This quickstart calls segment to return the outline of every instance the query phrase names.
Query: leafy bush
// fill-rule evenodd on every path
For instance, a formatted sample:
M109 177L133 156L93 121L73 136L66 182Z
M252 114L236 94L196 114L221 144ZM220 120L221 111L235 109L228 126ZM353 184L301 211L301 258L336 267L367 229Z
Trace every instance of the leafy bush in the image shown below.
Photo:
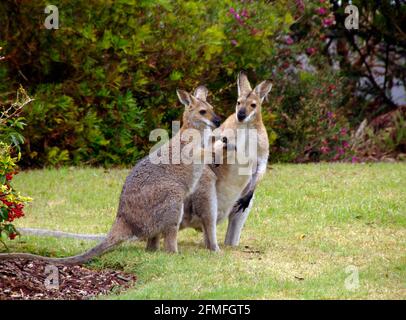
M6 143L15 147L20 151L20 145L24 142L24 138L21 132L24 128L25 125L24 118L19 116L26 105L33 100L30 98L22 87L20 87L17 92L17 97L16 102L9 104L0 102L0 107L3 109L0 109L0 141Z
M3 233L12 240L19 234L12 223L16 219L23 217L24 215L23 211L25 203L31 201L31 198L22 196L12 187L11 182L15 174L17 174L16 167L16 162L20 159L15 157L11 157L11 147L0 141L0 241Z
M5 58L0 67L0 89L8 90L22 82L36 100L26 110L27 123L24 165L31 166L87 163L96 165L131 164L149 149L148 133L156 127L169 127L170 121L180 118L182 107L176 107L177 101L175 91L178 87L191 89L202 83L207 84L216 97L213 103L219 112L228 115L233 111L236 97L235 78L240 69L254 70L258 80L271 77L270 61L275 51L275 39L287 31L293 20L289 10L289 0L274 3L259 1L197 0L193 1L167 0L148 1L120 0L115 2L67 0L52 1L59 9L60 28L56 30L46 30L43 25L46 0L18 2L9 1L0 3L0 30L6 30L0 44L4 49Z
M344 26L344 9L349 3L345 1L307 1L297 0L297 12L293 15L295 19L288 34L279 39L280 44L272 62L276 70L276 102L273 109L275 116L274 129L278 136L270 158L275 161L357 161L373 151L377 160L380 154L398 152L402 152L402 130L393 130L389 133L380 132L379 138L373 136L378 132L372 129L373 134L364 136L366 140L355 148L352 139L355 130L364 119L374 123L380 116L395 111L404 114L404 108L396 104L391 96L391 90L397 83L404 87L404 80L399 76L403 61L400 55L394 55L393 51L403 52L404 46L398 33L403 31L396 26L405 18L406 6L400 8L399 2L383 1L378 2L352 1L360 9L360 31L348 31ZM384 76L378 81L372 73L379 73L377 67L385 68Z
M279 79L275 95L278 95L271 109L275 115L273 123L273 128L277 136L275 145L271 150L271 160L284 162L331 161L341 160L352 161L354 155L350 144L351 137L350 124L342 107L343 103L343 97L341 93L342 87L346 85L346 81L337 74L326 74L321 71L314 73L299 70L294 74L290 74L290 79Z
M18 235L17 231L12 223L16 219L20 218L24 215L23 211L25 203L32 200L28 197L23 197L12 187L11 182L15 174L17 174L17 167L16 163L20 158L21 154L19 151L17 157L13 157L13 147L18 150L20 145L24 140L21 131L25 124L21 121L24 119L18 116L23 109L31 100L26 93L24 89L20 87L17 93L17 101L9 105L4 104L0 113L0 242L3 234L7 236L12 240Z

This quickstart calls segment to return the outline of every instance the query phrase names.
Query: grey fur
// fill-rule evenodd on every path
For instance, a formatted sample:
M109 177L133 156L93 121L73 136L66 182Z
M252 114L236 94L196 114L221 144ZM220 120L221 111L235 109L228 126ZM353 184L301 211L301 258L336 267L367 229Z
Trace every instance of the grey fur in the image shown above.
M159 245L159 237L163 235L166 252L177 252L177 232L183 216L184 201L194 190L205 167L203 163L199 164L191 163L170 164L152 163L150 157L146 157L138 162L127 177L121 193L116 219L107 237L99 244L85 253L76 256L64 258L50 258L36 255L20 253L0 254L0 260L5 259L22 258L43 260L54 263L67 264L79 264L87 261L110 250L122 242L134 237L143 240L147 240L147 249L156 250ZM186 130L192 128L201 132L208 127L207 123L211 123L218 118L214 113L211 105L204 101L182 90L177 90L179 98L186 108L183 117L183 123L182 127L175 137L155 151L163 154L167 152L170 159L174 156L173 152L175 148L174 141L180 141L180 150L187 144L181 141L179 137ZM203 108L207 112L203 115L199 113ZM201 149L202 154L205 149Z
M82 240L89 240L93 241L95 240L100 241L105 239L107 235L101 234L81 234L59 231L55 231L43 229L25 228L17 228L17 230L20 234L25 235L30 235L47 237L66 238L70 238Z

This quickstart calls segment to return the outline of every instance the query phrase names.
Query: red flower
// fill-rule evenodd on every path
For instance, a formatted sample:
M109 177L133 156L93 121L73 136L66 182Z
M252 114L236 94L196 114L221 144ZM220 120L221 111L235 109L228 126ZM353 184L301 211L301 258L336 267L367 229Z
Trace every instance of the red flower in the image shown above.
M18 235L17 234L13 232L14 233L10 233L9 236L10 240L16 239L14 238Z
M5 205L10 207L13 203L4 199L1 199L1 200Z
M6 180L8 181L12 180L13 176L13 173L9 173L7 174L6 175Z
M330 84L328 88L329 91L335 90L336 89L336 85L332 84Z

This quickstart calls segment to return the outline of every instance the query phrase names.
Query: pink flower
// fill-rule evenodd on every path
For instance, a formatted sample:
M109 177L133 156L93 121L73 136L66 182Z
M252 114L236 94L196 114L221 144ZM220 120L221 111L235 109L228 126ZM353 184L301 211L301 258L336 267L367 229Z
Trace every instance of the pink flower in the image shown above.
M355 156L353 156L351 160L352 163L356 163L359 162L359 158Z
M294 42L294 40L289 36L288 35L285 39L285 43L288 45L292 45Z
M238 44L238 43L234 38L232 41L231 39L231 44L235 46L239 45Z
M327 146L322 146L320 149L323 154L327 154L330 150L331 149Z
M323 19L323 25L324 27L328 27L334 24L335 21L334 18L327 18Z
M338 151L338 155L340 155L340 156L344 154L345 152L343 148L338 148L337 151Z
M230 13L234 15L236 12L234 8L232 6L229 10Z
M248 18L249 15L247 10L245 9L244 8L241 12L241 16L247 18Z
M343 141L342 144L343 148L348 148L349 146L349 145L348 141Z
M303 12L305 8L305 6L303 0L296 0L296 4L299 10L299 11Z
M255 28L252 28L251 33L254 37L256 35L261 31Z
M334 113L330 111L326 113L328 114L327 115L328 119L332 119L334 117Z
M342 128L340 131L340 133L343 137L344 136L347 134L347 129L346 128Z
M334 84L330 84L332 85L329 85L328 90L331 91L336 89L336 86Z
M315 10L317 14L321 15L325 15L327 13L327 9L322 7L321 7L319 8L318 8Z
M316 53L316 49L312 47L306 49L306 53L311 56L312 55Z

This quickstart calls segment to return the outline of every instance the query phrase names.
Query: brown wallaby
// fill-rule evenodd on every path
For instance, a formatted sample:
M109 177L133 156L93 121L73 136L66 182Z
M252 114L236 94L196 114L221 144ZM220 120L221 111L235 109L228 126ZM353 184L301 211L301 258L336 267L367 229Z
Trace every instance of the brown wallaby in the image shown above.
M199 86L192 95L182 90L177 91L179 99L185 106L182 126L178 133L170 140L155 151L154 155L167 155L170 159L169 163L155 163L149 155L138 162L126 179L120 198L116 219L106 238L99 244L85 253L75 256L63 258L50 258L36 255L20 253L0 254L0 259L20 258L37 259L64 264L79 264L87 261L111 249L120 243L134 237L147 240L147 249L157 249L160 235L164 236L165 249L169 252L177 252L177 233L183 214L185 200L189 194L193 192L205 166L204 161L183 161L175 165L172 160L177 157L176 152L183 152L187 145L182 135L190 129L195 129L201 136L208 137L207 132L220 125L220 118L214 113L213 108L206 100L208 92L204 86ZM205 150L201 146L193 157L200 157ZM204 147L208 139L204 139Z
M229 140L230 145L234 140L237 155L244 153L248 157L247 162L241 164L237 156L236 163L229 163L230 159L226 157L228 162L217 166L209 166L205 169L197 187L195 191L187 200L183 219L180 228L191 227L203 230L206 247L212 250L219 250L215 234L215 224L228 217L229 221L225 242L226 245L238 245L242 228L251 208L253 195L256 185L265 172L269 153L269 143L266 129L262 121L261 106L263 101L273 86L269 80L263 81L252 90L246 74L241 72L238 77L237 83L238 89L238 97L235 113L228 117L220 128L221 135ZM251 152L250 146L256 148L255 152ZM241 172L241 169L248 169L247 172Z

